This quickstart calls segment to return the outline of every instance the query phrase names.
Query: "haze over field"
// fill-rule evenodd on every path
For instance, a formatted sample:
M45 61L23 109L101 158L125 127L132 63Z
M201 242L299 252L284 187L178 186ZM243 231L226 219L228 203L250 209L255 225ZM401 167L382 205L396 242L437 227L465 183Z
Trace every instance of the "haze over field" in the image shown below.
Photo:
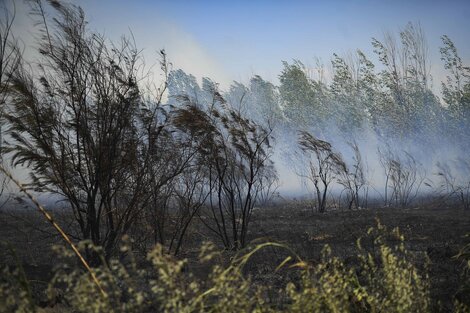
M0 304L0 312L9 312L278 312L470 312L470 242L470 182L470 2L464 1L290 1L131 1L0 0L0 252Z
M454 180L465 181L469 165L462 159L467 152L467 117L450 120L457 93L463 102L460 106L465 110L465 85L468 81L466 65L470 63L470 45L468 37L470 5L463 1L444 2L408 1L397 3L378 3L369 1L295 2L242 1L231 3L221 3L210 1L140 1L131 7L125 1L82 1L78 4L87 12L88 28L103 34L109 40L118 41L123 34L131 37L152 75L142 73L144 81L160 83L163 77L158 71L158 51L164 48L171 68L169 88L163 97L168 104L178 105L177 95L188 94L198 101L207 101L207 78L216 85L232 107L243 107L243 114L272 128L275 141L273 158L280 182L278 190L284 195L303 195L312 191L304 176L297 145L298 130L309 130L318 138L332 143L334 151L340 153L347 164L352 163L353 152L348 143L356 142L362 155L362 161L367 169L366 180L372 194L383 197L386 172L378 153L379 148L397 155L410 154L420 171L420 192L442 186L442 167L446 168ZM33 63L38 62L37 43L42 33L30 10L31 4L17 0L14 4L16 14L13 29L24 51L24 57ZM455 68L449 68L452 56L459 59L462 82L457 82ZM28 173L19 166L13 170L23 180L27 180ZM444 34L449 52L455 56L442 54ZM53 15L53 8L45 7L46 15ZM446 87L454 96L442 92ZM12 1L4 4L13 10ZM390 60L383 59L385 53Z
M319 138L328 140L349 160L352 152L345 145L352 140L357 140L368 167L368 181L376 190L384 188L383 170L377 157L377 150L380 145L390 146L399 152L408 151L422 165L427 180L434 185L441 184L434 174L439 172L435 165L456 163L466 148L458 134L446 137L450 133L435 121L425 121L423 115L411 123L416 125L394 138L377 131L377 125L372 125L370 103L374 99L360 99L365 120L361 121L362 131L351 137L345 136L345 129L338 129L338 125L355 123L349 119L337 120L336 112L351 104L352 99L329 99L329 104L320 99L298 99L307 110L315 106L311 101L323 101L323 107L331 107L334 101L338 107L321 117L321 127L312 119L301 123L286 112L300 109L287 100L283 80L294 67L301 69L307 79L325 84L325 90L331 93L335 79L350 79L356 84L361 78L360 50L365 59L376 67L370 70L380 79L380 72L389 70L371 43L374 37L380 42L396 45L395 60L405 67L412 63L413 55L404 56L412 47L404 48L399 35L410 26L423 35L421 52L424 62L425 88L433 93L434 98L425 100L425 106L449 107L449 101L444 100L442 82L446 82L452 70L446 69L440 49L443 45L442 36L447 35L455 46L463 66L470 63L470 43L468 37L470 5L465 1L442 2L412 1L385 3L370 1L341 1L325 2L295 1L291 3L276 1L245 1L233 3L206 1L140 1L130 7L126 1L80 1L79 5L87 12L88 27L103 34L111 40L118 40L124 34L132 36L148 66L158 67L157 51L164 48L174 71L181 69L181 80L196 79L191 83L201 85L204 77L210 78L232 102L239 102L246 86L254 94L252 77L258 77L264 82L272 83L277 99L262 99L272 108L278 107L283 117L292 122L295 127L274 122L277 142L274 159L280 176L280 191L289 194L305 194L307 190L298 174L299 169L292 169L294 147L284 145L297 141L296 128L313 129ZM33 61L38 58L35 48L40 32L29 12L30 5L18 0L15 4L17 13L14 28L24 48L25 57ZM244 99L243 107L250 114L257 110L260 94ZM149 81L160 82L162 78L158 73L145 77ZM300 86L290 85L291 92L304 93L308 92ZM402 82L411 74L407 69L399 69ZM175 86L170 90L170 98L183 92ZM418 134L418 130L432 123L432 129ZM459 168L454 175L467 174L466 169ZM17 168L16 172L23 180L28 176ZM461 125L460 133L467 134L466 125ZM382 79L380 88L390 86ZM343 86L353 98L351 87ZM340 73L343 60L347 70ZM416 101L410 98L408 106ZM436 116L443 112L432 112Z

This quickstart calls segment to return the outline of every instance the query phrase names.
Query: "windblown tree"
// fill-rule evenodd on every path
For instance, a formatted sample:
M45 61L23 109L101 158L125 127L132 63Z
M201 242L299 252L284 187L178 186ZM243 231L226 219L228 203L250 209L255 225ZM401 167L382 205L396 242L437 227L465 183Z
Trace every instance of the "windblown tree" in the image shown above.
M207 193L204 188L205 181L203 173L203 167L197 158L197 148L192 137L181 133L174 125L174 116L170 112L165 119L165 124L153 124L157 127L147 136L152 139L146 147L149 161L146 172L142 174L148 176L147 185L143 187L149 200L144 206L145 211L140 217L139 223L145 228L149 223L151 227L150 235L153 239L153 244L158 243L168 248L168 252L177 254L181 247L190 223L203 204L207 197ZM150 233L142 233L144 237Z
M268 125L272 127L275 124L283 121L284 117L280 107L280 98L279 93L276 86L260 77L259 75L255 75L255 76L251 78L249 88L254 109L259 117L258 123L263 123L264 125Z
M338 164L338 182L344 189L343 191L346 195L347 208L350 210L354 208L359 209L362 203L367 203L367 191L364 191L366 183L366 173L365 168L359 148L356 142L352 142L348 144L353 150L352 164L348 167L340 158ZM362 196L365 199L361 199Z
M361 98L361 89L362 85L360 84L361 76L361 64L358 62L351 62L348 64L345 59L340 57L336 54L334 54L332 62L333 71L334 75L330 86L332 106L335 108L334 113L337 115L332 117L337 123L340 129L342 129L344 133L355 133L361 130L365 123L366 115L366 107Z
M19 50L17 41L12 32L12 28L15 18L15 11L14 2L12 2L13 8L12 12L7 6L7 2L4 2L0 7L0 14L1 18L0 23L0 161L4 167L5 166L4 161L3 136L5 119L4 118L4 114L7 104L7 100L11 86L12 78L13 74L20 65L21 59L21 54ZM4 196L7 179L2 175L0 175L0 196ZM0 199L0 207L4 205L7 201L7 199Z
M307 71L304 65L300 61L296 61L292 64L283 61L284 68L279 76L280 83L279 90L284 109L284 114L292 124L305 126L312 125L321 125L321 121L328 115L325 98L321 82L311 80L307 75Z
M375 71L375 66L361 50L357 50L357 71L358 75L357 79L358 83L360 101L362 102L365 107L365 114L371 126L375 129L377 129L381 123L382 116L379 115L383 113L380 109L380 100L382 97L380 87L379 80Z
M437 174L441 181L440 183L439 190L447 198L453 200L457 199L463 209L468 210L470 209L470 179L468 178L470 173L470 161L464 159L460 159L450 163L436 163L438 171Z
M430 67L428 59L428 50L424 33L420 25L409 23L400 33L399 41L390 33L386 33L382 41L373 38L372 44L380 61L385 68L380 74L380 79L385 90L382 107L388 112L390 117L389 122L393 127L395 134L391 134L400 137L407 136L411 133L421 132L426 133L433 130L436 123L435 118L440 116L440 106L436 98L429 89L430 83Z
M449 73L446 78L446 82L442 82L443 96L445 103L449 106L449 110L456 116L460 116L466 120L470 119L469 117L470 107L470 67L464 65L460 57L454 44L448 36L443 36L442 39L443 43L443 47L440 48L441 58L444 62L444 67Z
M0 115L0 121L3 125L3 113L6 103L6 99L8 95L8 90L10 86L13 74L20 64L21 56L18 46L18 44L12 32L12 28L15 18L15 8L13 8L13 13L6 7L7 3L5 2L0 7L1 15L2 17L0 21ZM1 131L0 134L0 141L1 137Z
M231 108L218 91L215 85L210 86L207 82L205 89L212 94L212 101L204 106L191 102L189 98L184 96L180 98L184 106L176 112L174 120L176 126L191 137L198 147L198 156L200 161L204 166L208 196L205 211L200 220L214 233L218 236L227 249L237 249L245 246L253 209L258 201L263 188L270 184L266 182L277 178L271 159L271 130L265 128L242 116L239 111Z
M185 73L182 69L179 69L170 71L168 79L168 103L175 106L178 106L178 96L183 94L190 98L193 101L198 102L199 98L203 98L203 91L200 87L196 79L193 75Z
M327 198L330 185L337 176L340 171L346 172L346 166L340 155L334 151L332 146L329 142L321 140L306 131L300 131L298 143L302 152L307 159L307 161L305 173L300 173L301 176L309 180L313 184L317 200L317 210L321 213L325 212L327 207Z
M32 74L23 69L17 71L12 81L11 106L6 116L10 124L10 135L12 139L7 150L12 153L12 164L26 166L30 171L31 180L29 187L35 190L51 192L63 196L69 203L80 232L79 239L90 239L96 245L103 246L107 257L112 255L120 239L130 228L150 198L149 187L149 169L154 152L157 148L153 146L162 131L161 118L157 116L160 111L161 94L156 96L153 102L144 103L138 86L141 63L138 51L127 38L116 45L108 43L101 35L88 32L84 14L81 8L50 1L57 14L52 23L46 19L42 2L36 1L34 7L42 26L43 35L39 50L42 58L37 70L38 75ZM163 69L166 73L165 58L163 53Z
M389 206L393 205L403 207L408 206L418 195L425 180L425 172L420 163L409 153L405 151L401 153L393 152L388 146L384 149L378 149L379 162L384 172L385 181L384 184L384 205Z
M277 128L273 126L285 124L285 120L280 105L280 97L278 88L258 75L254 75L250 80L250 84L246 86L238 82L233 82L228 92L224 93L224 96L234 109L244 116L248 116L256 123L268 128Z
M447 107L449 114L448 124L450 124L450 128L453 133L458 133L460 138L461 131L464 130L463 134L467 134L470 126L470 67L464 65L458 53L456 46L448 36L442 36L443 45L440 49L441 54L441 58L444 62L444 68L447 70L448 74L445 82L442 82L442 87L443 99ZM467 135L464 140L459 140L464 143L468 141L469 137Z

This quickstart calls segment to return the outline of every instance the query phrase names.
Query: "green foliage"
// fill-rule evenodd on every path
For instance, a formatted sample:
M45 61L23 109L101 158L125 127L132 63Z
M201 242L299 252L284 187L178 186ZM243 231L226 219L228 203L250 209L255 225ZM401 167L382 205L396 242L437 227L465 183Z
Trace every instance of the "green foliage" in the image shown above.
M403 235L399 232L398 228L393 229L389 236L398 243L390 247L385 242L386 228L378 222L378 227L375 229L370 228L368 233L375 237L373 245L378 251L376 255L370 253L361 248L360 242L358 243L359 247L362 271L361 275L364 280L363 285L365 286L361 295L366 301L368 307L375 308L371 311L402 312L428 312L430 308L429 284L427 275L421 275L418 270L413 264L414 256L405 249L405 244Z
M304 65L300 61L296 61L292 64L283 61L284 68L279 76L280 83L279 90L281 98L283 102L285 116L294 124L303 125L309 125L319 123L325 117L326 111L325 103L322 99L321 87L319 83L311 80L307 75L307 70Z
M0 313L19 312L34 312L34 304L32 300L28 284L20 267L15 269L8 267L4 267L0 273Z
M221 255L212 244L203 244L199 260L211 267L207 279L198 279L187 271L188 265L187 260L178 260L165 253L161 245L157 245L149 254L143 264L137 261L130 250L130 242L126 238L120 252L125 256L119 260L113 259L107 265L95 269L101 283L106 290L107 296L103 297L87 273L73 265L73 255L67 250L59 249L59 253L64 259L49 286L49 296L56 296L59 289L63 291L62 302L75 312L430 312L432 305L429 280L423 269L416 266L422 256L409 252L405 247L406 242L398 229L388 230L378 222L378 227L369 229L368 235L357 242L357 256L353 262L341 260L327 245L323 250L320 261L312 264L306 262L283 245L274 243L263 243L241 253L225 266L219 260ZM260 285L252 282L245 268L255 253L267 247L285 249L291 253L274 271L291 271L298 274L299 280L288 282L283 291L285 303L268 303L265 296L271 291L268 284ZM18 271L4 268L0 285L0 301L3 311L30 312L34 310L25 281ZM463 301L455 301L455 312L468 312L468 308ZM90 243L82 243L81 249L90 248ZM94 248L98 254L103 254L100 249Z
M458 115L466 113L464 111L469 109L468 94L468 90L470 83L470 68L464 66L455 46L451 39L447 36L442 36L443 47L440 48L441 58L444 63L444 68L448 71L447 82L442 82L443 98L447 105L449 105L449 109Z
M403 237L396 229L389 233L379 222L378 229L369 229L369 235L375 237L365 238L373 241L372 249L367 250L363 248L360 241L358 241L358 266L349 267L339 258L332 256L330 247L325 247L322 254L322 259L320 263L303 271L301 285L297 288L292 282L288 286L288 291L293 301L292 312L428 312L430 308L429 286L426 276L421 276L412 262L411 256L404 247ZM389 246L384 239L386 235L398 240L398 244Z
M468 296L470 293L470 243L468 243L460 250L459 254L454 257L462 261L463 268L462 275L463 283L456 297L455 302L456 312L466 312L466 313L470 312L470 301ZM470 233L465 236L470 240Z
M449 122L450 128L454 128L453 131L457 133L461 127L469 127L470 123L470 67L464 65L457 51L457 48L449 37L443 35L442 39L443 45L440 49L441 59L444 63L444 67L448 74L445 82L442 82L442 89L443 99L446 105L449 116ZM468 132L464 132L462 135L462 142L468 142Z
M19 312L17 313L28 312L35 312L35 305L33 301L31 289L23 268L13 248L9 245L4 246L2 241L0 247L4 251L8 251L15 261L16 265L15 267L6 266L1 269L0 274L0 313Z

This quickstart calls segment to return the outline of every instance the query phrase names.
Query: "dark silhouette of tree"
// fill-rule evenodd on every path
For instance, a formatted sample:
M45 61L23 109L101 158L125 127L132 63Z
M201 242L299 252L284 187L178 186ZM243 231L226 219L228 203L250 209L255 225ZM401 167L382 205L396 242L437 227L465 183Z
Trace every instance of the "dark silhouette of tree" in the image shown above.
M23 69L16 72L11 85L11 108L6 115L10 128L11 141L6 150L12 153L12 164L26 166L30 171L31 180L29 187L39 191L47 191L63 196L70 205L81 234L80 238L92 240L93 244L103 246L107 257L113 254L120 239L130 228L149 199L149 173L155 141L162 132L163 125L159 125L160 95L155 98L153 103L144 103L139 87L139 71L142 64L137 50L130 39L123 38L119 44L107 43L104 37L88 31L84 13L81 8L50 1L57 14L51 24L46 18L42 2L38 1L34 3L35 13L40 17L43 33L39 49L42 59L37 69L39 75L34 75ZM162 51L162 69L166 72L165 55Z
M12 27L15 19L16 10L14 2L12 2L13 8L12 12L7 6L7 2L4 2L0 7L1 14L0 25L0 161L4 167L5 166L4 161L3 139L4 123L5 123L4 114L7 104L7 100L11 86L12 79L12 75L20 65L21 61L21 54L15 37L12 31ZM0 195L2 198L5 194L4 192L7 184L7 178L2 174L0 178ZM2 207L6 204L8 199L0 198L0 207Z
M332 145L329 142L321 140L315 137L307 131L301 131L299 134L299 138L298 143L308 162L306 172L299 174L312 182L317 196L317 210L321 213L326 212L328 189L329 187L336 177L338 172L342 169L344 170L346 166L340 155L333 151Z
M268 186L267 182L276 179L276 173L270 159L271 153L271 130L265 128L244 117L236 110L232 109L215 87L208 91L212 92L212 101L205 110L199 105L190 101L189 97L182 97L181 101L186 105L176 112L175 123L180 129L191 136L198 147L198 154L206 176L208 196L206 203L206 210L207 214L200 220L220 238L226 248L237 249L245 246L250 221L253 209L259 199L262 190Z

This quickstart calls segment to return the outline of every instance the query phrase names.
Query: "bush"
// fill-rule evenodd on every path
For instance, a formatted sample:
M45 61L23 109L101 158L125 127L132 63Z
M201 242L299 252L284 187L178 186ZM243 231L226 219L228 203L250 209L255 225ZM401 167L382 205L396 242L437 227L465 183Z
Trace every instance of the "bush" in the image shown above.
M368 236L357 241L357 255L355 259L347 262L333 255L331 248L325 245L321 259L317 264L307 263L283 245L274 243L261 243L236 255L226 266L216 260L220 254L212 244L203 244L199 258L201 263L209 262L210 272L207 279L198 279L187 271L187 260L178 260L165 253L161 245L157 245L148 255L146 259L139 262L131 255L129 239L125 240L121 248L121 260L113 259L101 267L94 269L106 295L102 296L99 289L86 272L77 266L74 254L64 248L57 249L62 259L48 290L51 297L56 295L58 289L63 291L62 303L75 312L430 312L432 307L429 278L417 265L423 256L407 251L403 235L396 229L390 231L378 222L378 227L369 229ZM266 247L285 249L291 254L273 271L295 271L301 279L288 282L281 292L287 300L283 303L269 304L265 296L274 290L267 284L253 284L244 266L251 260L253 255ZM0 302L7 311L28 312L35 310L26 281L18 269L14 270L6 268L3 273L0 288ZM465 303L456 301L455 312L469 312ZM81 243L81 249L92 248L90 243ZM93 248L99 254L103 254L99 248Z

